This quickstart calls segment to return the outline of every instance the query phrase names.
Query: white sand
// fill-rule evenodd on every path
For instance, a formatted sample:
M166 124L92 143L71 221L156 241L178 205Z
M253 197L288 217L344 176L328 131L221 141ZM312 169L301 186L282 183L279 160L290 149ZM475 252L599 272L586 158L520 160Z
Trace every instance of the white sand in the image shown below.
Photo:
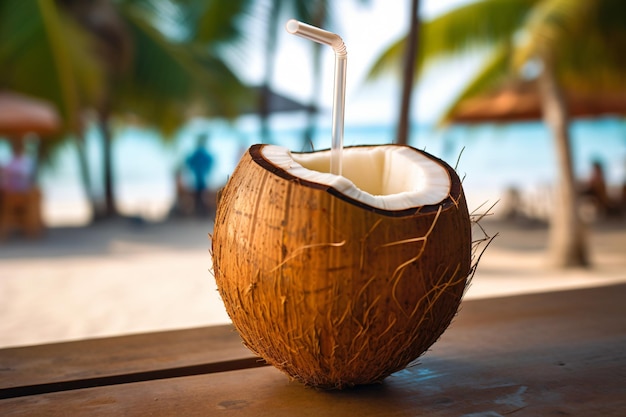
M162 224L137 225L126 221L109 222L85 228L67 229L53 229L40 241L27 241L18 237L0 245L0 347L14 346L219 324L229 322L210 271L209 241L207 235L211 228L210 221L169 221ZM592 235L594 269L559 271L545 268L546 228L494 223L488 223L489 233L501 232L483 257L466 298L470 299L626 282L626 225L622 223L594 228Z

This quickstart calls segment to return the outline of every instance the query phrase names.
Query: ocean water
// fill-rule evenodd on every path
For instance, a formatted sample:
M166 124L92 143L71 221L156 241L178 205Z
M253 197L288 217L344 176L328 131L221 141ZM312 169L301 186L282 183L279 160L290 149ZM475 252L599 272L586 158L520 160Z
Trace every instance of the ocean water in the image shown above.
M551 135L541 122L510 125L483 125L472 127L455 126L444 129L424 125L412 130L411 145L437 156L456 168L463 181L470 210L481 211L503 197L507 189L514 187L530 198L543 199L554 186L557 173L557 159ZM211 136L207 148L214 156L215 162L209 184L216 189L226 182L243 152L252 144L259 142L258 123L253 118L232 123L199 120L190 123L170 138L164 138L151 129L135 127L118 128L113 143L115 190L120 211L126 214L141 216L151 221L166 217L175 199L175 173L194 146L196 135L203 131ZM592 121L576 121L571 128L575 174L580 179L587 177L593 158L603 161L609 186L617 188L626 181L626 122L615 119L600 119ZM86 203L78 166L76 149L68 143L40 171L40 184L44 193L44 217L48 225L78 225L89 221L91 214ZM345 127L344 145L391 143L395 134L392 125L359 125ZM101 147L98 132L93 128L87 135L87 151L92 181L96 195L102 195L101 180L102 176ZM302 126L274 125L271 142L298 151L306 149L302 139ZM313 144L316 150L330 147L330 127L322 127L317 130ZM7 148L0 146L0 163L8 157Z

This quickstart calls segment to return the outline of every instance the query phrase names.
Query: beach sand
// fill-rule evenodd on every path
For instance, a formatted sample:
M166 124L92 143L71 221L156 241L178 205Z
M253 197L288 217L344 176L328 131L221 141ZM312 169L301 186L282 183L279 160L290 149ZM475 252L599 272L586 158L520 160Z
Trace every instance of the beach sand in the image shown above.
M32 241L16 236L0 246L0 347L17 346L229 323L212 275L208 235L212 228L211 220L176 219L160 223L147 223L121 219L102 222L86 227L49 229L41 239ZM554 270L547 267L545 251L548 229L541 224L486 220L481 223L489 235L499 233L483 255L466 297L471 299L590 286L597 286L626 281L626 226L625 221L595 224L590 228L593 269Z

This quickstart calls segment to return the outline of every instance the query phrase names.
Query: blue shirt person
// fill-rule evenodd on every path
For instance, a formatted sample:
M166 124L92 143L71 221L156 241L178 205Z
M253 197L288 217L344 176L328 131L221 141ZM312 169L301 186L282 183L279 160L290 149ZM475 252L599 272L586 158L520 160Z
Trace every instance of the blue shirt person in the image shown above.
M213 166L213 158L207 150L205 145L209 138L207 134L200 134L197 139L196 147L186 160L186 164L190 171L194 182L193 187L196 213L203 215L207 214L207 207L204 201L204 195L207 188L207 178Z

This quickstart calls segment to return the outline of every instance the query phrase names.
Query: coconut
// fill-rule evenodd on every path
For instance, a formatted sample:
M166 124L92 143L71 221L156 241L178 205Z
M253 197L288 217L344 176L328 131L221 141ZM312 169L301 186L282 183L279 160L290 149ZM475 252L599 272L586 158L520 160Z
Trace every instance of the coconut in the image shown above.
M460 180L454 170L441 159L407 146L389 145L348 147L343 150L343 176L329 174L330 150L297 154L275 145L254 145L244 155L220 195L212 240L213 265L216 282L227 311L246 346L269 363L305 384L322 388L341 388L377 382L412 363L440 337L458 310L471 270L471 223Z

